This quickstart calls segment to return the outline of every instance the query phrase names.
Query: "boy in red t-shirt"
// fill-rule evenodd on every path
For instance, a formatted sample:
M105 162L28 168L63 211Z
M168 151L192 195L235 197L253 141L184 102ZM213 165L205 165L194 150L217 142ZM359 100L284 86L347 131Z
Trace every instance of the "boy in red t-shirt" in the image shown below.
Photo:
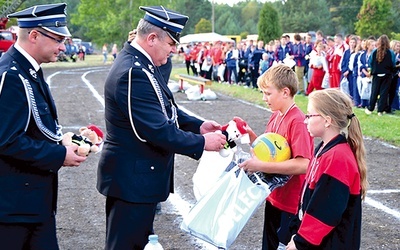
M272 132L277 133L285 137L291 149L291 159L281 162L263 162L255 156L239 165L244 169L251 172L255 172L259 171L272 174L277 174L292 175L292 177L284 186L274 189L267 199L265 209L265 213L262 249L277 249L280 242L286 245L290 240L291 236L295 233L300 223L297 216L298 207L301 189L310 159L311 159L313 150L313 141L308 132L305 123L304 125L305 116L301 110L297 107L294 101L294 96L297 92L298 88L298 81L295 73L290 67L281 64L272 67L259 77L258 82L258 87L263 91L263 99L269 106L273 112L267 124L266 132ZM248 131L252 143L258 137L249 126Z

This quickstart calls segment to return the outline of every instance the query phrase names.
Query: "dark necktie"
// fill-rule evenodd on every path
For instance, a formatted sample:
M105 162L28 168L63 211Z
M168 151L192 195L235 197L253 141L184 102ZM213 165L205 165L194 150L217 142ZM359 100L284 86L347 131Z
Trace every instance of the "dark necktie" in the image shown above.
M56 116L56 110L54 102L50 91L49 86L45 81L43 74L42 68L40 68L37 72L38 75L41 83L41 87L44 93L45 97L47 103L50 108L51 112L55 118Z
M49 103L51 99L50 98L50 91L47 83L46 83L44 78L42 69L40 68L37 72L38 77L39 75L40 86L44 94L46 101L47 102Z

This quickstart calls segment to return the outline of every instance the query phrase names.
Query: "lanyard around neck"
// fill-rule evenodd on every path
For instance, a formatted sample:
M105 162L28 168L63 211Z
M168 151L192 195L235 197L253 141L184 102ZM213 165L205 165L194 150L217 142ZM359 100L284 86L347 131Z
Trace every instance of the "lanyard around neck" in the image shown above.
M295 107L295 103L293 103L285 112L282 116L282 117L277 125L277 120L279 116L278 115L274 121L273 126L273 131L274 133L278 133L278 131L284 119L289 111Z

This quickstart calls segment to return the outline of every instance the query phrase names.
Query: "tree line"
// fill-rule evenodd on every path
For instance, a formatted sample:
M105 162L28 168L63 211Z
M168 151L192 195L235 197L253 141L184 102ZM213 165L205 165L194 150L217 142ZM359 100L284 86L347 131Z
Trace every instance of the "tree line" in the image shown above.
M400 0L280 0L273 2L262 3L255 0L247 0L231 6L224 4L214 4L208 0L64 0L67 4L69 28L74 37L78 37L84 40L93 42L99 47L105 43L109 44L116 43L120 46L126 41L128 32L134 28L144 13L139 10L139 6L161 5L189 16L189 20L182 35L194 33L211 32L213 27L215 32L224 35L240 35L245 38L249 34L259 34L266 41L270 40L283 33L292 33L322 30L324 34L333 35L337 33L348 34L356 34L363 37L371 35L378 36L385 33L392 38L400 32L400 19L397 18L397 14L400 10ZM49 0L27 0L21 5L20 9L39 4L47 4ZM4 4L7 0L0 0L0 4ZM16 21L10 20L11 23Z

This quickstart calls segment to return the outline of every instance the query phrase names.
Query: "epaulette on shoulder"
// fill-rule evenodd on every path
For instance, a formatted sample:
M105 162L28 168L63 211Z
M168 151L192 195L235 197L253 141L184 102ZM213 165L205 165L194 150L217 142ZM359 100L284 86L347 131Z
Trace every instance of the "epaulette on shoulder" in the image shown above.
M132 68L134 69L138 69L142 68L142 63L139 61L137 56L134 56L132 60Z
M19 71L19 64L14 60L6 60L1 62L0 70L1 72L6 71L8 71L8 73L13 73L11 72Z

